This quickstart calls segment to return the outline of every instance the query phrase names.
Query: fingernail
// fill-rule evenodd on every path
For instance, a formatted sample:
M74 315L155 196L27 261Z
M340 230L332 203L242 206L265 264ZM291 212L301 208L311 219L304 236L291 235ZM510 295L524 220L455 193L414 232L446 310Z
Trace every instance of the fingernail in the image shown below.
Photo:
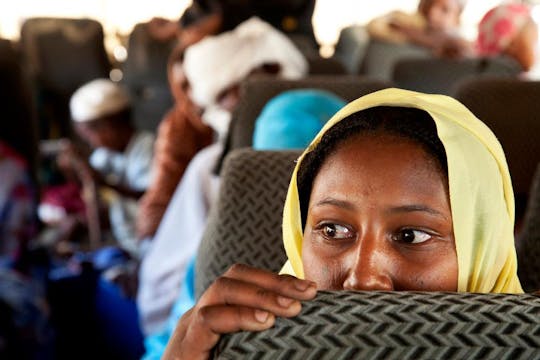
M295 282L295 288L300 291L305 291L309 288L311 287L315 287L315 284L312 282L310 281L300 280Z
M293 299L281 296L278 296L277 299L278 304L282 307L288 307L292 304L294 300Z
M269 312L257 309L256 309L254 314L257 321L258 321L261 323L265 323L267 320L269 316Z

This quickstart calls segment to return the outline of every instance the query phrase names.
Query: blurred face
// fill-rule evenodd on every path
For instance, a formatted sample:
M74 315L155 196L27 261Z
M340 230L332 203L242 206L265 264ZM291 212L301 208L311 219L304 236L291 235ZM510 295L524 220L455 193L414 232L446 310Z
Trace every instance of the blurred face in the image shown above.
M448 31L455 28L459 25L462 8L457 0L425 0L421 6L421 12L426 18L430 29L438 31Z
M457 291L458 266L453 233L453 226L446 179L435 159L428 155L422 147L412 141L386 135L376 136L361 135L349 139L327 158L314 180L305 227L302 254L306 279L317 282L319 290L392 290Z
M75 124L75 130L79 136L93 148L97 148L102 147L117 151L122 151L121 146L119 143L118 129L115 129L107 120L98 120L85 123Z
M174 97L177 101L183 101L186 97L190 89L189 83L184 71L183 67L181 62L175 62L171 67L170 71L169 80L170 85L172 93Z
M536 59L536 54L538 39L538 32L537 27L534 21L530 20L512 42L508 46L505 51L506 54L516 59L521 65L526 72L534 66Z

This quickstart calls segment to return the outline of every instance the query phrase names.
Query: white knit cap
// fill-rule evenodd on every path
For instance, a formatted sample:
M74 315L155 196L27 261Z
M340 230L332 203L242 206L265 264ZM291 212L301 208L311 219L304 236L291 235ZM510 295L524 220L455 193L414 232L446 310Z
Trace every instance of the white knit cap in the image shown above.
M277 63L281 67L279 75L284 78L297 79L305 75L308 70L308 64L304 57L291 41L290 39L267 23L254 16L239 25L234 30L215 36L207 37L198 43L191 46L186 50L184 61L185 74L190 83L192 91L192 100L199 106L206 107L214 103L220 92L244 79L250 72L266 63Z
M96 79L85 84L75 91L70 100L70 111L73 122L86 122L95 120L105 116L113 114L129 107L130 103L127 93L123 90L121 86L107 79Z

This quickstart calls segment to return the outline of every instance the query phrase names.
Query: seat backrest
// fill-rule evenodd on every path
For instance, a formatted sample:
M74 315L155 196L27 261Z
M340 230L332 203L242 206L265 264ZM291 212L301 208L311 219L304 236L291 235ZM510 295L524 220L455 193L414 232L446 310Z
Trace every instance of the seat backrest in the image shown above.
M391 80L395 64L398 60L406 58L432 58L431 52L424 48L412 45L404 44L397 44L371 38L368 43L365 50L365 54L360 67L359 74L383 80Z
M252 138L255 125L255 121L268 101L277 95L287 90L311 88L327 90L341 97L348 102L367 94L391 86L389 82L380 81L356 76L314 76L298 80L287 80L270 77L266 77L250 78L242 84L240 102L235 110L229 131L230 149L234 149L244 147L248 147L252 145Z
M538 138L540 134L540 82L523 81L515 79L488 78L469 79L459 84L455 93L455 98L459 100L480 119L490 127L501 143L505 152L509 167L515 194L518 200L527 196L536 167L540 160L540 142Z
M23 24L21 30L21 47L25 58L33 73L39 80L43 86L56 91L71 93L85 83L96 78L108 76L110 67L104 45L104 35L102 26L98 21L90 19L44 18L29 18Z
M527 291L533 291L540 290L540 164L538 164L533 180L526 210L522 229L517 239L518 274L523 288Z
M362 62L364 57L369 40L369 36L364 26L357 25L354 25L343 28L341 31L335 49L334 57L340 61L344 66L349 74L358 74Z
M242 263L277 272L285 262L286 256L283 248L281 227L283 206L289 182L296 160L300 153L296 151L257 151L247 148L233 151L227 157L224 165L218 201L211 209L206 229L198 251L196 269L196 291L197 297L220 275L235 263Z
M127 87L133 100L133 116L136 127L145 130L156 131L159 123L167 111L174 103L170 92L167 75L167 63L170 54L176 44L176 40L164 41L157 40L151 36L146 23L140 23L135 26L130 34L128 42L128 55L123 67L124 76L123 80Z
M301 314L291 319L277 318L273 328L260 332L239 332L223 336L213 351L215 359L354 359L527 359L540 357L540 297L527 294L518 295L426 292L353 292L349 291L333 292L319 292L315 300L304 302Z
M104 46L104 39L103 28L99 22L89 19L45 18L29 18L22 24L20 44L24 62L30 73L33 83L33 87L39 100L38 109L41 138L70 136L71 131L69 109L68 105L71 94L80 86L91 80L109 76L110 64Z
M307 58L309 66L309 75L344 75L346 72L345 68L339 60L335 58L324 58L320 56L313 56Z
M486 75L514 77L518 75L521 71L520 66L512 59L505 57L490 58L448 59L436 58L409 58L398 60L395 65L392 79L398 87L421 92L451 95L455 89L454 88L459 81L471 77Z

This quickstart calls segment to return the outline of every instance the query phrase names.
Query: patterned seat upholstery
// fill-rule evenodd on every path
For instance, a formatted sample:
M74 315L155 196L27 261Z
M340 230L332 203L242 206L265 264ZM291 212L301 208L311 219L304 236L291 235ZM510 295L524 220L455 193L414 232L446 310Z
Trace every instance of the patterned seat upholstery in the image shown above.
M518 272L522 285L526 291L533 291L540 290L540 163L537 167L530 193L526 212L522 230L517 239Z
M538 138L540 131L540 82L488 77L465 80L458 86L454 96L470 109L473 113L490 127L501 143L505 152L508 163L516 197L516 219L521 218L525 207L527 195L529 191L536 166L540 161L540 142Z
M240 149L230 153L225 162L218 203L212 208L204 235L198 253L196 269L196 292L198 296L220 275L234 263L243 263L278 272L286 259L282 241L281 228L282 210L291 174L294 167L294 162L300 153L295 151L277 152L268 151L260 152L249 149Z
M315 300L304 303L301 315L290 319L277 318L274 328L261 332L241 332L224 336L214 351L214 358L222 359L365 359L540 359L540 297L529 295L483 294L429 292L343 292L320 292Z
M404 59L397 61L394 67L392 79L398 87L411 90L429 93L452 94L457 83L461 80L472 77L488 75L498 76L515 77L522 71L518 63L512 59L505 57L498 57L496 58L473 58L456 60L439 58L435 59L428 58L412 59Z

